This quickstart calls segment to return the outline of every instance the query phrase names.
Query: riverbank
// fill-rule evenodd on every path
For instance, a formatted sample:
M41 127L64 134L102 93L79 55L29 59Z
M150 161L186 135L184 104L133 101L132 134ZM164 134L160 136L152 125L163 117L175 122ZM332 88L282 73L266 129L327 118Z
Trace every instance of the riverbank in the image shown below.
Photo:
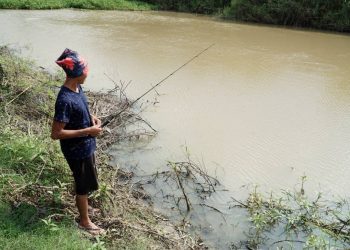
M0 2L0 9L53 9L72 8L81 9L104 10L150 10L156 8L153 5L142 1L126 0L106 0L102 1L96 0L87 1L81 0L58 0L54 1L42 0L29 1L25 0L4 0Z
M237 0L231 1L227 0L207 1L188 1L180 0L176 1L164 0L146 0L142 1L126 0L109 0L103 1L95 0L87 1L79 0L75 1L71 0L59 0L55 1L41 0L32 1L22 0L4 0L0 2L0 9L51 9L72 8L83 9L106 10L162 10L214 15L220 18L242 22L246 22L308 28L325 30L343 32L350 32L350 0L329 2L320 1L295 1L287 0L271 1Z
M0 221L0 244L3 249L93 249L118 248L129 249L200 248L198 241L168 222L166 218L153 212L151 208L142 204L141 200L148 197L139 190L133 189L126 180L133 175L108 165L108 156L105 151L110 143L125 137L125 125L109 129L118 131L118 136L111 137L106 134L99 138L97 158L100 183L100 189L90 197L91 205L101 211L92 215L92 220L107 230L106 234L96 238L90 237L76 227L75 222L79 214L75 207L72 180L70 171L60 151L58 142L50 139L50 126L53 114L56 94L62 82L62 75L52 75L35 66L33 62L19 58L8 47L0 47L0 124L2 131L0 135ZM113 112L125 105L126 99L121 98L120 88L116 87L112 92L105 94L88 92L91 108L103 116L105 112ZM122 118L130 120L139 118L129 109Z

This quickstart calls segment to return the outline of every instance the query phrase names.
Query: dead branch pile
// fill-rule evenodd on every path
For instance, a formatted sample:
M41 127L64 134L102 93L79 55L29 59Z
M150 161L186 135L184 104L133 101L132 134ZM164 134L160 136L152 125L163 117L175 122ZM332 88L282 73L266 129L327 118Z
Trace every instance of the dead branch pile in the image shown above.
M157 131L145 120L140 115L145 108L137 110L135 107L130 107L131 102L128 98L125 92L126 88L129 86L130 82L126 84L122 80L118 85L114 80L115 87L107 92L86 92L87 95L90 102L91 113L103 120L112 115L117 114L124 109L124 111L104 128L104 133L100 136L98 141L99 149L103 151L110 147L111 145L124 140L131 140L150 139L155 136Z
M205 200L218 190L217 189L220 185L219 181L215 178L207 174L205 168L194 162L188 157L188 161L178 162L168 162L167 165L168 170L161 171L151 175L143 176L140 180L136 182L136 186L153 185L160 188L159 189L162 194L162 199L169 202L177 207L180 213L191 211L194 205L203 205ZM164 187L167 185L168 189Z
M119 113L121 110L125 110L121 115L108 124L103 133L98 139L98 152L97 156L99 164L103 168L100 172L101 186L99 191L94 194L93 198L95 207L102 207L102 213L95 218L103 228L107 229L107 240L115 244L126 239L131 240L141 234L146 235L158 242L163 242L161 247L154 244L153 248L182 249L196 249L205 248L201 244L200 239L191 236L178 227L174 226L165 218L155 213L150 209L141 204L137 199L147 199L149 195L141 188L137 188L130 182L124 180L131 180L133 173L122 170L118 168L114 168L107 165L108 157L104 152L113 144L127 140L137 141L142 140L149 140L156 134L156 130L146 121L140 115L147 105L141 104L142 108L130 108L131 101L127 98L125 90L129 83L122 82L115 84L115 88L105 93L101 92L88 92L86 93L90 102L91 112L101 118L102 122L108 115Z

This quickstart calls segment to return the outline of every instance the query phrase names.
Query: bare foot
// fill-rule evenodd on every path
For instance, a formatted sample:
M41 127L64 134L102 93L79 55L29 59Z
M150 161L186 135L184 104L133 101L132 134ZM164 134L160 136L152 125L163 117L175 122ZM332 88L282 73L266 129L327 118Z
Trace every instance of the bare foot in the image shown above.
M95 235L99 235L105 232L105 230L99 227L90 221L89 222L83 223L79 223L78 227L83 230L95 236Z

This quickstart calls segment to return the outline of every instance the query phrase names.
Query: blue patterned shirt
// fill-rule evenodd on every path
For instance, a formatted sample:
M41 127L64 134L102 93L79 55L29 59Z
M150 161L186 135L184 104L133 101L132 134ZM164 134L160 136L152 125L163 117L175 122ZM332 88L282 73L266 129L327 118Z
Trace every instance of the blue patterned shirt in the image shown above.
M77 93L64 86L62 86L58 94L55 106L55 111L54 120L65 123L64 129L69 130L76 130L86 128L92 126L91 118L88 107L87 99L80 85L79 86L79 93ZM66 159L82 159L88 157L92 155L96 149L96 141L94 137L88 136L80 137L68 139L61 139L60 141L61 149Z

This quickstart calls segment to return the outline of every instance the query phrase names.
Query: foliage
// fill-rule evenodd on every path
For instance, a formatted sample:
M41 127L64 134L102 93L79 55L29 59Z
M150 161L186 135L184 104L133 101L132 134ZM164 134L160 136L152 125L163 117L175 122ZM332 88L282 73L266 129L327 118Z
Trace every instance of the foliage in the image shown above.
M257 188L251 193L245 203L240 202L234 199L232 207L237 206L245 208L248 212L252 223L252 227L248 235L248 240L246 244L253 248L258 248L262 246L284 247L286 243L291 243L292 245L307 248L326 249L332 247L336 249L342 248L350 246L350 205L349 201L345 199L335 202L323 199L321 192L313 198L307 196L303 188L303 184L306 179L304 175L302 178L302 183L300 191L285 191L279 196L271 194L266 196L258 192Z
M129 10L148 10L152 9L152 5L145 3L141 1L131 0L77 0L0 0L0 8L7 9L52 9L69 8L92 9L99 9L112 10L116 9Z
M68 170L57 143L51 140L49 134L49 121L52 114L54 99L54 87L57 83L56 77L51 77L46 73L42 71L35 71L31 65L33 65L30 61L17 58L12 52L5 47L0 47L0 97L2 101L0 103L0 125L2 129L0 136L0 174L2 177L0 183L0 196L9 193L11 197L15 197L15 193L11 189L25 185L33 184L42 185L56 185L57 181L66 182L69 177ZM53 170L57 175L52 175Z
M35 0L0 0L0 9L51 9L68 8L113 10L117 9L126 10L151 10L153 9L219 15L224 18L242 21L300 27L305 27L346 32L350 32L350 0L144 0L142 1L130 0Z
M20 175L24 179L29 178L26 180L38 178L38 182L41 178L45 179L45 184L51 184L56 181L57 177L62 177L61 181L67 180L67 169L62 158L59 153L57 146L49 142L46 133L46 137L25 136L19 132L10 131L9 128L4 128L0 136L0 168L3 173ZM54 168L58 175L54 178L47 174L47 170L51 170ZM62 162L62 166L58 164ZM52 183L48 183L49 180Z
M148 2L156 5L160 9L165 10L169 10L187 12L199 13L210 14L220 12L224 7L228 5L230 1L228 0L189 0L191 1L185 0L145 0L145 2Z
M313 0L309 1L303 0L232 0L230 6L226 6L223 12L224 17L238 20L261 23L284 25L303 27L307 27L330 30L350 32L350 1L346 0Z
M105 246L105 242L101 241L99 237L96 237L96 242L87 250L106 250Z

